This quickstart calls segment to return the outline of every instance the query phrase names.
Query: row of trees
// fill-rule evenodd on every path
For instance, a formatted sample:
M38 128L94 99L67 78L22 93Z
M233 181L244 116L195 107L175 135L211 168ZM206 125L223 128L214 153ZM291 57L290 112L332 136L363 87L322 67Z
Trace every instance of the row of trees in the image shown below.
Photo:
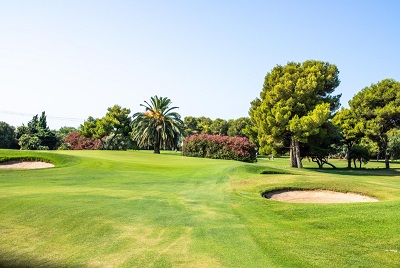
M302 168L302 159L306 157L317 163L321 169L324 164L333 165L328 162L329 156L343 152L351 168L351 161L366 162L373 152L384 159L389 169L389 158L399 157L400 147L400 83L392 79L386 79L363 89L348 103L350 107L339 111L341 94L335 95L334 91L340 83L337 66L326 62L311 60L301 63L290 62L284 66L278 65L266 75L260 97L253 101L249 112L250 118L240 118L236 120L211 119L206 117L186 117L183 121L169 98L155 96L141 105L145 111L136 113L131 117L130 110L116 105L107 109L106 115L102 118L89 117L77 130L70 130L68 135L51 131L47 125L45 112L40 117L36 116L26 125L14 129L4 123L0 123L0 147L28 149L125 149L141 147L154 148L154 153L160 153L161 148L177 148L182 142L182 137L197 134L212 134L222 136L235 136L248 137L258 148L260 154L279 154L290 153L290 167Z
M332 122L341 129L342 135L342 140L347 149L347 153L350 154L353 148L363 146L375 152L379 155L380 154L385 161L386 168L389 168L389 159L399 157L400 121L400 83L392 79L386 79L363 89L357 94L353 98L349 103L349 108L340 110L333 118ZM348 166L350 167L351 163L349 158Z
M251 119L247 117L243 117L236 119L225 120L220 118L213 120L207 117L195 117L189 116L184 119L185 130L184 131L185 136L189 136L195 134L208 134L224 136L228 136L235 137L233 136L245 137L249 137L245 129L252 125Z
M84 149L95 150L99 149L116 150L121 150L143 148L153 148L155 153L159 153L161 148L178 148L182 142L182 137L197 134L213 134L223 136L236 136L245 137L244 130L251 122L249 118L242 118L227 121L219 118L212 120L206 117L187 117L182 121L180 116L176 111L177 107L173 107L170 98L156 96L141 104L145 111L136 113L131 117L131 110L117 105L108 108L104 117L100 118L88 117L78 129L67 127L62 128L58 131L50 130L47 124L45 112L40 116L35 115L32 120L16 129L4 122L0 122L0 148L16 148L33 150L56 149Z
M36 115L25 125L15 128L4 122L0 122L0 148L7 148L29 150L49 150L57 149L62 143L67 134L76 129L68 127L61 128L59 131L53 131L48 127L45 112L42 112L41 116Z
M252 123L245 131L258 146L261 154L280 154L288 151L290 156L290 166L301 168L303 157L309 157L321 167L325 164L330 164L327 159L329 155L336 154L344 145L349 167L351 167L351 160L362 162L367 160L372 151L380 152L384 157L387 169L389 166L389 157L394 156L398 147L400 120L400 83L392 79L386 79L378 83L365 88L350 101L350 108L337 111L340 105L340 94L334 95L334 91L340 82L338 76L339 72L337 67L326 62L310 60L302 63L290 62L284 66L279 65L266 75L260 97L253 101L249 112Z

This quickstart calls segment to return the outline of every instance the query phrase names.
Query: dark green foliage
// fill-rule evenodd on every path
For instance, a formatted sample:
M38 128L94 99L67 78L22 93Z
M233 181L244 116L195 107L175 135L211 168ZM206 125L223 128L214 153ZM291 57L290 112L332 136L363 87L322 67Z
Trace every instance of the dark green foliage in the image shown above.
M124 108L118 105L114 105L113 107L109 107L105 116L99 119L89 116L87 120L80 127L79 133L86 138L93 138L101 141L100 149L113 149L110 147L113 143L113 139L119 135L126 139L130 136L131 130L131 125L130 127L131 120L130 115L130 109ZM110 140L107 144L103 144L103 141L106 140L106 136ZM119 146L113 146L114 150Z
M50 149L47 147L41 147L41 140L35 135L23 134L19 139L19 145L22 150L39 150L39 148L46 149Z
M345 147L345 151L346 157L348 161L348 168L351 168L351 160L349 156L349 152L352 146L360 143L361 139L365 136L364 132L365 128L363 121L358 118L353 109L346 109L342 108L341 110L336 113L331 122L340 129L342 135L341 139Z
M110 150L123 150L134 149L138 149L136 142L132 141L132 139L128 136L124 136L123 134L119 134L115 135L116 134L111 134L104 140L103 145L106 148Z
M206 117L197 117L189 116L184 118L184 124L185 128L184 132L186 137L195 134L211 134L225 136L232 136L248 137L245 130L247 127L254 126L249 117L243 117L236 119L231 119L227 121L223 119L219 118L212 120Z
M189 136L195 134L199 134L200 132L200 130L198 128L198 123L196 118L192 116L187 116L189 117L185 117L183 122L184 124L184 134L185 136Z
M227 136L228 128L228 122L225 120L220 118L216 118L216 119L212 121L210 128L211 134L215 135L226 136Z
M246 128L253 126L252 122L251 122L250 118L246 117L242 117L235 120L232 119L228 121L229 129L228 127L227 135L230 136L236 136L247 137L249 138L245 131Z
M189 117L185 117L183 122L184 124L184 133L186 137L195 134L202 134L200 133L207 134L211 134L211 126L213 122L210 118L202 116L203 117L199 117L187 116Z
M15 128L12 126L11 126L5 122L0 121L0 148L9 149L18 148L17 140L16 137L15 132Z
M400 130L398 129L394 129L388 133L388 152L390 155L391 160L400 159Z
M230 160L234 160L246 162L256 162L257 160L256 150L254 145L246 138L242 137L232 137L216 135L202 134L196 134L184 139L183 149L183 155L188 156Z
M282 170L278 169L274 169L270 168L268 170L264 170L259 174L291 174L290 172L286 172Z
M60 141L53 130L52 132L47 125L47 122L45 112L42 112L40 119L37 114L28 122L27 126L21 125L23 126L18 127L16 131L19 145L21 149L26 150L51 150L56 149Z
M388 135L389 131L400 127L400 83L392 79L386 79L363 89L349 102L351 110L353 111L359 121L363 122L364 126L364 133L368 138L377 143L384 155L386 164L386 168L389 168L389 155L388 151L389 147L389 139Z
M354 168L357 168L356 163L357 160L359 163L359 168L361 168L362 164L362 163L367 164L370 159L370 154L369 150L365 147L361 145L356 145L352 146L349 152L349 158L353 161L354 165Z
M331 167L336 168L333 164L328 162L329 156L334 155L339 151L340 142L342 137L339 129L330 122L327 122L322 125L320 130L318 134L314 135L309 138L311 142L304 144L304 148L302 148L302 155L310 158L313 162L317 163L319 168L323 168L324 163L331 166Z
M80 126L79 133L84 136L84 137L89 138L96 136L96 126L99 119L96 119L91 116L89 116L87 120L84 121L83 125L81 124Z

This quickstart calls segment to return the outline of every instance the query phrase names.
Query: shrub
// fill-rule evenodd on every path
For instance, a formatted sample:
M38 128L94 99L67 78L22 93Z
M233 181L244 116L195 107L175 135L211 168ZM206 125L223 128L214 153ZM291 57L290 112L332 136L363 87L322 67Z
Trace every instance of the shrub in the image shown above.
M137 146L135 142L133 142L129 136L125 136L121 134L112 134L108 136L104 140L103 144L103 148L107 148L109 150L120 150L137 149Z
M11 149L18 148L17 140L16 137L15 132L15 128L11 126L7 123L2 121L0 121L0 148Z
M23 134L19 139L19 143L18 143L22 151L23 150L40 150L41 144L41 140L36 136L27 134Z
M77 132L72 132L67 135L63 142L67 144L63 146L63 149L69 148L73 150L96 150L100 149L101 145L101 140L94 138L86 138Z
M247 138L241 137L232 137L215 135L201 134L196 134L184 139L183 148L183 155L188 156L197 157L201 157L217 159L235 160L239 161L248 162L256 162L256 151L255 147Z

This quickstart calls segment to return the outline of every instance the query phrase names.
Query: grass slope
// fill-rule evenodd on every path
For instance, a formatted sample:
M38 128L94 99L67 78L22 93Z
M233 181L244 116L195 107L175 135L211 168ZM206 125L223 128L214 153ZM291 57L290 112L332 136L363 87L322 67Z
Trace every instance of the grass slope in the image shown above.
M400 177L396 171L370 170L351 171L329 169L322 172L316 169L289 170L287 159L261 160L256 165L230 161L188 158L172 152L155 155L150 152L76 151L32 152L0 150L0 160L7 158L34 157L55 163L57 167L38 170L0 170L0 266L11 267L327 267L396 267L400 261L400 240L398 236L400 215ZM326 189L359 192L379 198L383 202L356 204L290 204L261 198L261 192L282 187ZM304 163L309 167L314 167L314 163Z

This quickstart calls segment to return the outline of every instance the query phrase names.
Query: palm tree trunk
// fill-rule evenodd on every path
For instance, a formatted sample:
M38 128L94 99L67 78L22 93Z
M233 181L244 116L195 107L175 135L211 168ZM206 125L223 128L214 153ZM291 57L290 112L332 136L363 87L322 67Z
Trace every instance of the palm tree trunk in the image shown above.
M158 143L156 144L154 144L154 154L160 154L160 144Z
M160 133L157 133L157 136L155 137L154 148L154 154L160 154L160 150L161 140Z

